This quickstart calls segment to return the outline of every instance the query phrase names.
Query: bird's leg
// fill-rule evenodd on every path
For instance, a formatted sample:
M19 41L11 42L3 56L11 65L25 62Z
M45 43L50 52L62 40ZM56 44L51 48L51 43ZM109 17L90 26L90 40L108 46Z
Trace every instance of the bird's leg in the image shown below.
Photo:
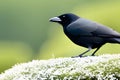
M90 47L89 46L88 50L77 56L81 57L86 53L90 51L92 48Z
M95 54L101 47L101 46L97 48L91 55L91 56L95 56Z
M89 47L88 50L77 56L73 56L72 58L79 57L81 57L86 53L88 52L93 48Z

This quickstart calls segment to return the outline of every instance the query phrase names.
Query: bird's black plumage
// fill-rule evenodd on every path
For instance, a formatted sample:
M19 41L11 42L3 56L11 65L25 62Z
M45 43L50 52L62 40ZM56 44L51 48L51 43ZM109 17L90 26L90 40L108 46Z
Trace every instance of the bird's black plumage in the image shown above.
M88 50L83 53L79 55L80 57L84 54L91 50L91 49L98 48L91 54L94 55L100 48L100 47L106 43L119 43L120 45L120 34L112 29L104 25L97 23L93 21L88 20L84 18L82 18L76 15L71 13L66 13L68 14L63 14L59 16L51 18L50 21L52 22L56 22L62 25L63 27L64 32L71 41L78 45L88 48Z

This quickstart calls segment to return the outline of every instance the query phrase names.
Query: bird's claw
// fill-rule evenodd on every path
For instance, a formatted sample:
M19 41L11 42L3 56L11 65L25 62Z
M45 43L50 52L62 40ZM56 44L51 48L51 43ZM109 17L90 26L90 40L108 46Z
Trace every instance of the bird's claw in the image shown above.
M79 58L86 57L88 56L79 55L77 56L73 56L70 58ZM94 55L89 55L92 56L96 56Z
M93 53L91 56L95 56Z
M73 56L70 58L79 58L84 57L86 56L79 55L77 56Z

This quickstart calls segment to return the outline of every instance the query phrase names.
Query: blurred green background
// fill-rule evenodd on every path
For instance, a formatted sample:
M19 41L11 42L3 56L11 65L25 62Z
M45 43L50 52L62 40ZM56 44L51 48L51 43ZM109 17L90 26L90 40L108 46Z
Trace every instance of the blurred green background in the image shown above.
M59 0L61 1L55 0L50 0L52 1L44 0L1 0L0 3L0 72L2 72L17 63L26 62L30 61L34 59L45 59L61 57L68 57L77 55L81 53L87 49L84 48L76 45L69 40L64 34L61 26L55 23L51 23L49 22L49 18L65 13L70 13L68 12L74 13L82 17L101 23L110 27L120 32L120 0L69 0ZM110 53L120 53L120 45L118 44L105 44L97 53L97 55L105 54ZM94 50L88 53L89 54Z

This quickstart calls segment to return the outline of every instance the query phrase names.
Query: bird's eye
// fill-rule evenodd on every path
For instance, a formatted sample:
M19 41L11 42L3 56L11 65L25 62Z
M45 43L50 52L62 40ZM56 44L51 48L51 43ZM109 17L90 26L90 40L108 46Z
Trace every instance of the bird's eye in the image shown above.
M64 18L67 16L62 16Z

